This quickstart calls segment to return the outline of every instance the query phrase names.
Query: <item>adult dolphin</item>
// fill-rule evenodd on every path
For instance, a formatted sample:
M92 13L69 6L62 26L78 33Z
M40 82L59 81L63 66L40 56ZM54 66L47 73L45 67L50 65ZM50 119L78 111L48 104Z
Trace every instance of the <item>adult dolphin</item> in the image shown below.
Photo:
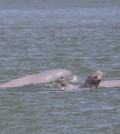
M52 81L56 81L60 79L61 77L65 79L65 81L69 82L73 82L77 80L77 77L76 76L72 74L72 72L66 69L53 69L51 70L45 71L40 73L27 76L20 78L15 79L10 81L6 83L1 84L0 87L1 88L7 88L20 87L25 85L34 84L39 84L48 83Z

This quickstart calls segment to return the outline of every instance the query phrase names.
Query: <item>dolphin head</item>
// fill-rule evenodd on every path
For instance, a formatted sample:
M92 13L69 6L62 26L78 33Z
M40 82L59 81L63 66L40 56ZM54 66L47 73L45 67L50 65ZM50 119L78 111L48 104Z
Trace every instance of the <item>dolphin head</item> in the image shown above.
M54 77L55 79L55 76L58 80L59 79L63 78L65 81L70 82L76 82L77 80L77 76L75 75L70 71L66 69L60 69L58 70L57 71L57 72Z
M97 71L93 73L88 76L85 82L81 87L84 88L89 87L93 87L97 88L99 85L99 84L101 81L103 77L103 72L99 71Z

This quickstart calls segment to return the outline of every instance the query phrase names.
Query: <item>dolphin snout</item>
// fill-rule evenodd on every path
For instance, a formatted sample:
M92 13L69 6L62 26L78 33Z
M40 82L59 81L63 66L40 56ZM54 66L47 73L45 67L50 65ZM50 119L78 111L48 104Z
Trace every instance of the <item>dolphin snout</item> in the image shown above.
M74 75L70 81L71 82L77 82L78 79L77 76Z
M98 76L97 81L101 81L102 80L102 76Z
M103 72L101 71L97 71L98 77L97 75L97 80L102 80L103 76Z

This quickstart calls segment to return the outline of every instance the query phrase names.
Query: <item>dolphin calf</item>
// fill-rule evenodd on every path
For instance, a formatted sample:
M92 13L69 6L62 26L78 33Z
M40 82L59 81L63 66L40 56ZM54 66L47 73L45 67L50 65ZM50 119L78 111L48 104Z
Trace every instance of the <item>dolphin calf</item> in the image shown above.
M101 81L103 77L103 72L99 71L97 71L89 75L85 82L85 84L84 82L81 86L77 86L70 84L64 80L62 80L61 84L62 82L62 89L65 90L70 90L79 89L92 87L99 88L120 88L120 80L113 80Z
M61 85L63 90L73 90L78 89L89 88L93 87L98 88L99 87L99 83L100 83L103 77L103 72L99 71L95 71L97 72L94 72L88 76L85 82L80 86L76 86L69 83L63 79L61 81Z
M8 82L4 83L0 85L0 88L7 88L20 87L25 85L34 84L40 84L47 83L52 81L56 81L60 79L61 77L65 79L68 82L73 82L77 80L77 77L76 76L72 74L72 72L66 69L51 69L53 70L44 71L40 73L27 76L20 78L15 79Z
M98 88L98 87L109 88L120 87L120 80L116 80L102 81L103 76L103 72L99 71L94 72L89 75L84 83L80 86L73 85L68 82L73 82L77 81L77 76L73 75L72 72L66 69L51 69L53 70L44 71L40 73L35 74L26 76L24 77L18 78L2 84L1 83L0 88L10 88L19 87L32 84L42 84L57 81L59 81L61 85L61 89L65 90L69 90L80 89L93 87Z
M99 85L100 87L109 88L119 88L120 86L120 80L110 80L106 81L101 81Z

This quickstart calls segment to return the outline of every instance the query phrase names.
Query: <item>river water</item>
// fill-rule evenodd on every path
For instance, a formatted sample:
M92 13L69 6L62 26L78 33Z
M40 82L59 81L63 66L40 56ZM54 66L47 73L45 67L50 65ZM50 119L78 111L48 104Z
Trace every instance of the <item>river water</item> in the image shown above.
M1 9L0 12L0 83L6 82L15 78L55 68L65 68L70 70L77 75L79 79L77 84L81 84L90 73L96 70L100 70L104 72L104 79L120 79L120 8L116 6L111 6L101 7L96 6L92 7L77 7L77 6L70 8L48 8L42 9L36 8L24 9L13 9L14 6L9 9ZM115 88L109 89L92 89L84 91L62 91L54 87L47 88L30 86L26 87L0 91L0 134L120 134L120 88L116 89Z

